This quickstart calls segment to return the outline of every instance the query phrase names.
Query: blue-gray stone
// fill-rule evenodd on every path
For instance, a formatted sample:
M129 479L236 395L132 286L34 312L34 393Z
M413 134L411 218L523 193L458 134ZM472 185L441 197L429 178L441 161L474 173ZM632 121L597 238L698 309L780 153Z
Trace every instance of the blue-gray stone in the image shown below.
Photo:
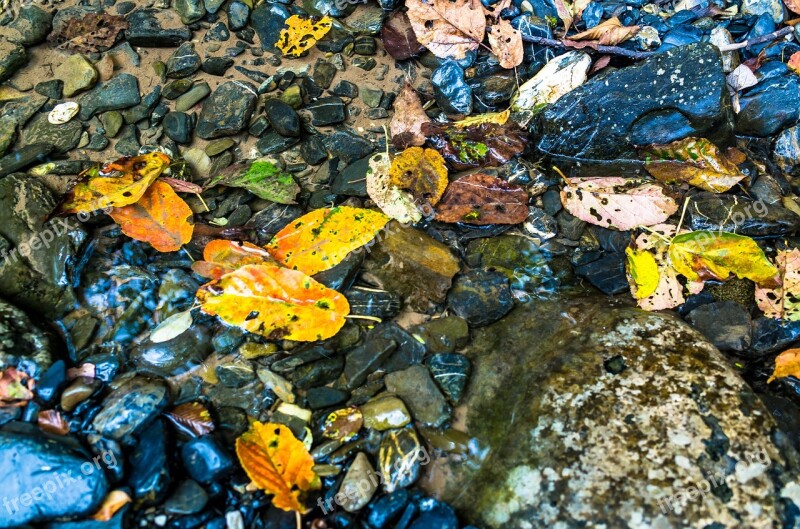
M277 41L285 22L291 15L287 8L277 3L273 3L263 2L253 10L250 19L251 26L256 32L261 43L262 49L269 51L276 51L274 44Z
M795 73L789 73L783 76L766 79L743 93L740 97L740 111L736 116L736 132L745 135L764 137L770 136L796 124L800 119L800 79Z
M219 86L204 102L196 128L197 135L204 139L213 139L238 133L245 129L247 125L255 107L257 96L255 87L249 83L237 81L229 81Z
M433 72L431 79L435 99L439 108L447 114L470 114L472 111L472 90L466 82L464 78L464 71L455 61L447 61Z
M129 108L142 102L137 78L129 73L121 73L107 82L98 84L91 90L81 97L79 102L81 107L79 117L83 121L87 120L96 114L108 111Z

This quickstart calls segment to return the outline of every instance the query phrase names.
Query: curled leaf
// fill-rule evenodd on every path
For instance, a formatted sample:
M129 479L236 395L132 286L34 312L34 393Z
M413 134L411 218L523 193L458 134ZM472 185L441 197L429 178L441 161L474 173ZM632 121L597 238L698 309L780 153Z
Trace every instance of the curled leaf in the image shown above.
M121 490L113 490L106 496L97 512L91 516L91 519L103 522L111 520L116 513L125 505L132 502L131 497L125 492Z
M437 57L444 58L463 59L468 51L477 49L484 38L486 23L485 15L480 0L406 0L407 14L418 41L425 46Z
M368 195L383 212L388 216L403 223L415 223L422 219L422 215L411 194L389 183L389 174L391 163L389 155L385 153L377 153L370 158L366 176L366 186Z
M399 154L392 159L389 175L389 184L409 191L418 205L428 204L433 205L437 204L441 198L448 184L448 172L443 158L435 149L416 147L410 147Z
M426 139L425 135L422 131L422 125L430 121L422 106L419 96L410 83L406 82L394 102L393 109L394 111L389 129L393 145L399 149L404 149L410 146L420 146L424 144Z
M508 122L502 125L494 122L489 122L466 126L457 126L453 124L431 123L423 124L422 131L454 170L459 171L483 167L494 167L502 165L523 152L528 143L527 132L514 123Z
M454 180L450 185L436 208L437 212L436 219L445 222L460 222L479 225L494 224L517 224L526 220L528 216L528 193L522 188L509 183L490 175L476 173Z
M770 383L778 378L784 378L790 376L800 379L800 348L792 348L780 353L775 359L775 366L772 375L768 378L767 383Z
M621 43L631 38L637 34L641 28L638 26L623 26L618 17L613 17L586 31L571 36L569 40L576 41L594 41L600 45L606 45L613 46Z
M330 17L324 16L320 18L297 15L292 15L285 22L285 28L281 30L278 40L275 45L285 56L292 57L298 57L304 52L313 47L319 39L326 35L332 26L332 21Z
M274 260L265 249L247 242L216 239L206 244L203 253L203 260L194 262L191 269L199 275L211 279L219 279L224 275L242 266L250 264L274 264Z
M523 43L521 35L518 30L514 29L510 22L504 19L499 19L493 24L486 27L490 47L497 57L500 66L509 69L514 68L522 63L524 54Z
M767 317L792 321L800 321L800 250L796 249L789 250L778 250L775 261L779 272L779 279L780 285L769 287L756 286L755 298L759 307Z
M150 337L150 341L154 343L161 343L172 339L178 336L190 328L193 320L190 309L171 315L154 328L151 332Z

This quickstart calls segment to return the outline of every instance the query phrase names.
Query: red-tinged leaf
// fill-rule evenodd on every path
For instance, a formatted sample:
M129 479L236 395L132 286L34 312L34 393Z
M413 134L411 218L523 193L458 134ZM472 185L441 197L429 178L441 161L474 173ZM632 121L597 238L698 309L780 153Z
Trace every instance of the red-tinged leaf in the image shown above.
M444 195L436 208L437 212L436 219L445 222L460 222L479 225L494 224L517 224L526 220L528 216L528 193L522 188L508 183L496 177L478 173L466 176L450 183Z
M189 402L177 406L165 414L179 429L193 436L199 437L214 431L215 427L209 411L204 405L198 402Z
M417 93L410 83L406 82L394 102L392 119L389 127L392 143L398 149L404 149L411 146L422 146L425 142L426 138L422 130L423 124L430 122Z
M192 264L192 270L199 275L211 279L219 279L224 275L242 266L250 264L274 264L274 260L265 249L247 242L217 239L211 241L205 246L203 254L203 261L197 261Z
M37 423L41 431L49 434L58 435L66 435L70 432L70 428L69 424L59 412L55 410L46 410L39 412L37 418Z
M381 33L385 49L395 60L406 60L419 54L426 48L418 41L407 15L404 10L396 10L385 21Z
M170 185L177 194L181 192L186 193L200 194L203 190L202 186L183 180L162 176L160 180Z
M462 171L476 168L501 166L524 151L528 142L527 133L516 124L510 121L503 124L489 122L463 127L455 126L451 123L446 124L428 123L422 125L422 131L455 171Z
M0 377L0 407L5 406L23 406L34 397L33 390L36 382L24 372L19 370L14 367L7 367L2 373Z

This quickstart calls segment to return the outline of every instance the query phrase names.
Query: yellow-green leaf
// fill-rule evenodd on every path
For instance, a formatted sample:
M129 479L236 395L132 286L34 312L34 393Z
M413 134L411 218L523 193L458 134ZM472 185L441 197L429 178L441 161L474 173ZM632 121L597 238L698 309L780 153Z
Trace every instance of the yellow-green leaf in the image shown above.
M683 288L677 277L676 272L669 262L668 254L669 242L676 232L675 226L664 224L659 224L640 234L626 251L628 254L627 273L632 295L636 298L638 306L646 310L661 310L673 308L684 303Z
M322 38L332 28L332 21L330 17L324 16L320 18L297 15L293 15L285 21L286 27L281 30L278 40L274 45L286 56L293 57L297 57L314 46L318 40Z
M634 294L637 299L645 298L653 294L657 289L660 277L658 266L651 252L636 250L629 247L626 250L628 270L636 286L636 291Z

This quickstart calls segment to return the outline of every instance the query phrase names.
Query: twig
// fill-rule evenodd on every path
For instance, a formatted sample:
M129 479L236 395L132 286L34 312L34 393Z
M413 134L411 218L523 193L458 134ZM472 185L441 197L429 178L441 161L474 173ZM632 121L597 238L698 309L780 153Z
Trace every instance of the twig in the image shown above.
M725 52L732 51L744 48L748 48L753 45L759 44L782 38L792 33L794 28L790 26L787 26L771 33L742 42L725 45L719 47L720 52Z
M656 52L640 52L615 46L601 45L589 42L585 43L581 43L574 41L564 42L559 40L533 36L522 35L522 40L531 43L551 47L558 47L576 49L590 48L604 54L617 55L637 60L645 59L657 54Z

